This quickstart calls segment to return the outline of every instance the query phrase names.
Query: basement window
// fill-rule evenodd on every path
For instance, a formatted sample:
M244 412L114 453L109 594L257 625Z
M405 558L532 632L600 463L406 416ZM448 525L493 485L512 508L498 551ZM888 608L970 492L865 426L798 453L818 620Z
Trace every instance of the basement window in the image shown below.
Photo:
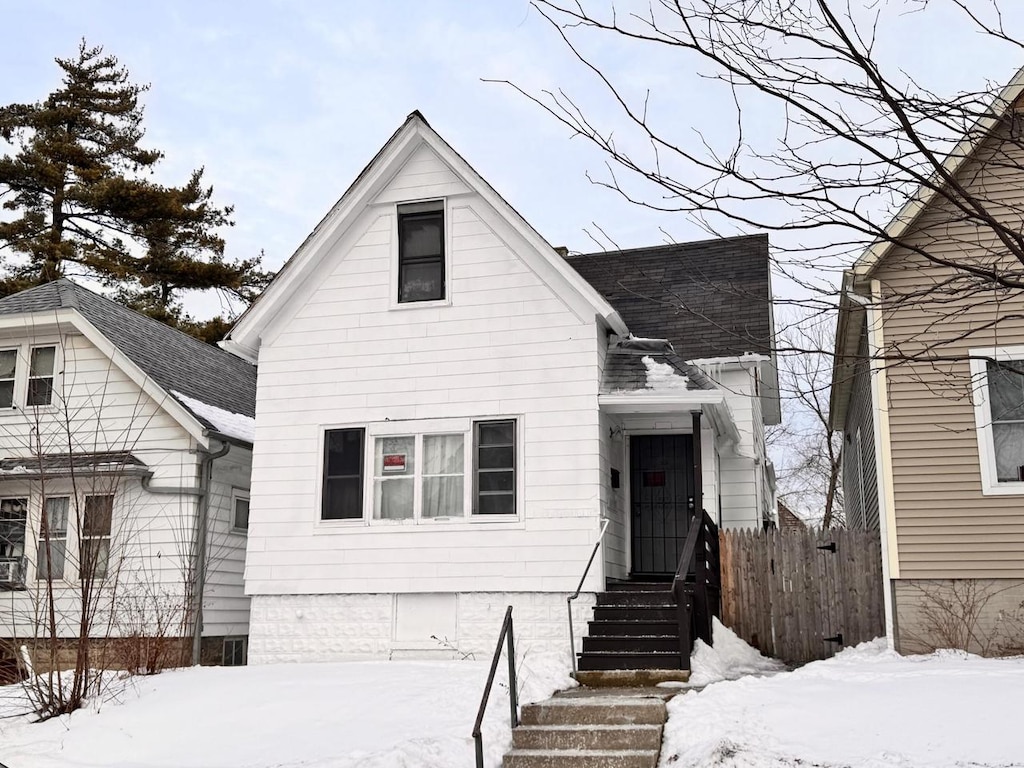
M405 303L445 300L444 203L440 200L427 202L398 205L398 303Z

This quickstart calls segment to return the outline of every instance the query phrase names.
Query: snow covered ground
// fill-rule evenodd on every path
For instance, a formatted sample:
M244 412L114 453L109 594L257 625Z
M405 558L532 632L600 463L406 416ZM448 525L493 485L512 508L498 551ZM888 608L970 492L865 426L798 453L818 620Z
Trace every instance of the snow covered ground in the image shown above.
M778 768L794 766L821 768L1005 768L1024 765L1024 733L1021 728L1021 714L1024 710L1024 659L984 659L955 651L942 651L926 656L902 657L888 650L881 640L848 649L828 661L812 663L792 672L713 683L701 691L682 694L671 701L660 765L666 768L716 767L723 768Z
M116 700L103 703L99 708L33 725L24 718L0 719L0 762L11 768L74 768L81 766L112 768L283 768L293 766L307 768L452 768L473 765L473 743L470 735L487 673L487 663L473 661L447 662L392 661L186 669L146 678L133 678ZM536 653L520 665L521 689L525 700L544 700L557 688L572 685L566 661ZM507 689L500 676L485 720L484 741L489 765L497 766L510 740ZM13 714L21 704L19 687L0 687L0 718Z
M12 768L129 768L471 768L474 750L469 736L487 670L485 662L391 661L191 669L131 680L115 702L36 725L23 718L3 719L18 708L18 687L0 688L0 762ZM714 648L698 645L694 658L694 682L707 685L672 700L661 767L780 768L1007 768L1024 765L1024 737L1020 724L1024 703L1024 659L989 660L949 651L918 657L899 657L878 641L849 649L833 659L787 673L718 626ZM557 687L570 685L565 658L534 654L521 669L523 700L541 700ZM498 766L509 738L506 690L498 682L485 725L484 739L489 766Z

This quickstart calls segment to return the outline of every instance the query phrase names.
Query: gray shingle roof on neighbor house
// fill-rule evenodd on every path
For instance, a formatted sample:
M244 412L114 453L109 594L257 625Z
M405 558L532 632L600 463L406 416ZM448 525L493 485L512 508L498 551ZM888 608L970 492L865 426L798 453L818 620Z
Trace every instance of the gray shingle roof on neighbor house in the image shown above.
M123 353L168 393L175 392L227 411L251 417L255 416L256 367L241 359L97 294L67 279L61 279L0 299L0 315L52 312L68 308L77 310ZM207 429L216 427L182 403Z
M619 313L632 333L637 336L669 339L683 360L738 356L748 352L768 354L772 347L771 299L767 235L753 235L645 248L568 256L567 262L597 290Z

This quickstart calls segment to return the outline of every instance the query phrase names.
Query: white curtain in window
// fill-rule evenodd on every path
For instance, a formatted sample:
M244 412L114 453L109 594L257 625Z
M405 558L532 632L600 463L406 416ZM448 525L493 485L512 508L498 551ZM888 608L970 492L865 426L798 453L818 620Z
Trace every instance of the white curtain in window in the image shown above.
M426 435L423 439L424 466L423 472L422 517L451 517L463 515L464 493L464 436L460 434L451 435Z
M374 516L378 519L408 519L413 517L415 481L415 438L411 436L398 437L388 436L375 439L375 449Z

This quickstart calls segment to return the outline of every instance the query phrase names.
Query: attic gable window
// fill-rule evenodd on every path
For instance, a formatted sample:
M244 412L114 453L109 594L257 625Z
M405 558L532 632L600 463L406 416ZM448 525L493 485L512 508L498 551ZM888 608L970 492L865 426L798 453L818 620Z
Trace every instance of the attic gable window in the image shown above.
M438 201L404 204L398 206L398 303L408 303L445 300L446 296L445 277L444 228L444 201Z

